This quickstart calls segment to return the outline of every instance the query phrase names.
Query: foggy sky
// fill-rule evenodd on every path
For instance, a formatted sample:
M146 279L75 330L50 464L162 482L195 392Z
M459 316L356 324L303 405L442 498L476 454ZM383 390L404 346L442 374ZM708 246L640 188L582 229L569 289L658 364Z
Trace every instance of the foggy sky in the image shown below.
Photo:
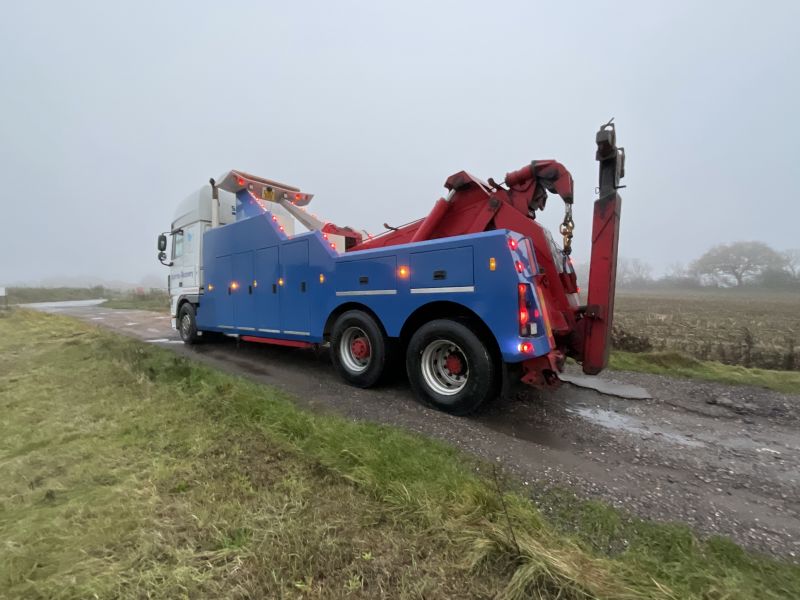
M627 156L620 255L642 259L662 270L675 261L687 263L715 243L758 238L781 250L799 246L800 102L800 2L402 2L4 2L0 16L0 285L76 275L136 282L147 274L167 275L156 260L155 237L170 226L176 203L212 177L234 168L293 184L315 195L311 208L325 219L378 233L382 223L400 224L425 215L443 191L447 176L464 168L482 178L498 178L534 159L556 158L570 168L576 183L575 252L578 262L587 259L596 174L594 131L613 115ZM552 196L542 220L554 228L563 215L560 199Z

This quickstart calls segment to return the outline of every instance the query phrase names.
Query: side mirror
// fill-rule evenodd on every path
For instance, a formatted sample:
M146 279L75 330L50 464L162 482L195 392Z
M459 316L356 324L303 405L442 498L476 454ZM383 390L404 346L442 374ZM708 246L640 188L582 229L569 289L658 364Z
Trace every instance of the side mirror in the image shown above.
M159 235L158 239L158 243L157 245L159 252L164 253L164 252L167 248L167 236L163 233Z

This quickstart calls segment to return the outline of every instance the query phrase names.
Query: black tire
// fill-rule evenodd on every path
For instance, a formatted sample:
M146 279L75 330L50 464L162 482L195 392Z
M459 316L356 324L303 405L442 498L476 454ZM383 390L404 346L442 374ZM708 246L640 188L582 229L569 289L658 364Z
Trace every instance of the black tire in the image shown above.
M479 406L497 395L497 371L490 351L480 338L464 324L449 320L441 319L426 323L413 334L406 351L406 367L410 384L416 395L422 402L448 413L461 416L475 411Z
M179 334L183 342L188 345L197 344L200 340L197 329L195 308L191 303L187 302L181 306L176 323Z
M340 315L334 324L330 342L332 362L340 376L349 383L360 388L369 388L378 383L384 374L388 355L386 338L377 322L367 313L357 310L351 310Z

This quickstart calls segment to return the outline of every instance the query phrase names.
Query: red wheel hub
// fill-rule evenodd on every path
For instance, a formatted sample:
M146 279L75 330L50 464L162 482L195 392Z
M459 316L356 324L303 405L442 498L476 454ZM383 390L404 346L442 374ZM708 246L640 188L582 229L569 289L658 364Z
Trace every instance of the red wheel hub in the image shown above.
M460 357L455 354L449 354L445 360L445 368L453 375L460 375L463 370L463 363Z
M358 337L351 342L351 350L352 354L356 359L361 360L368 358L370 355L370 347L368 339L364 337Z

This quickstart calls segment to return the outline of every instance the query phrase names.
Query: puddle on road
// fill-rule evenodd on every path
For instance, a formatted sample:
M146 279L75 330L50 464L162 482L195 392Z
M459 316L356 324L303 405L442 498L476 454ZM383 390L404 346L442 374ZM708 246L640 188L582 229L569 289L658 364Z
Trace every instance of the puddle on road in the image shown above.
M691 447L705 447L704 443L667 429L654 425L645 424L637 418L604 409L583 407L567 409L571 412L579 415L589 421L608 429L627 432L640 435L650 439L661 439L673 443Z

